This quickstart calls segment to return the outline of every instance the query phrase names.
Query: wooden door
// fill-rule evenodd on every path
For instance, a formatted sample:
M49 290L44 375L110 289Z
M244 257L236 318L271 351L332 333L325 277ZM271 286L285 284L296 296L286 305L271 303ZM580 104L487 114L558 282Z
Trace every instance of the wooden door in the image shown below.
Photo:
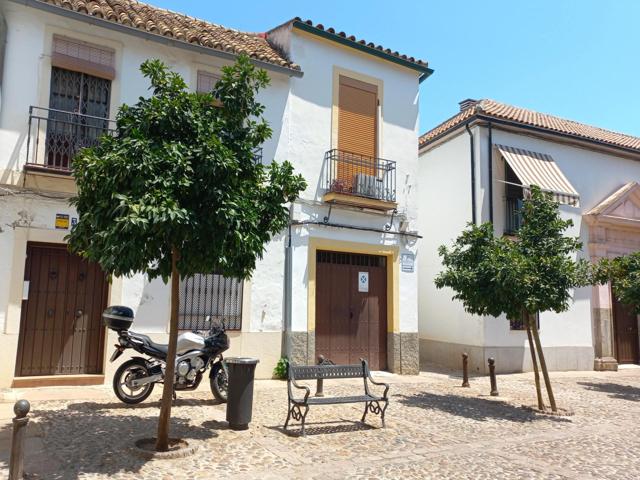
M358 363L360 358L366 359L373 370L387 369L387 300L386 257L377 256L323 251L318 251L316 261L316 355L322 355L336 363ZM359 287L359 278L363 273L368 275L368 292Z
M338 147L340 157L337 166L337 179L344 183L344 189L353 190L357 175L375 176L375 158L377 154L377 119L378 99L377 86L340 75L339 80L338 121Z
M108 286L105 275L97 264L90 262L68 252L65 245L29 243L27 247L27 257L25 267L25 297L22 302L21 320L16 368L16 376L60 375L69 374L101 374L105 331L101 321L101 314L106 305Z
M640 363L640 349L639 342L638 317L634 312L632 308L619 302L612 293L614 331L616 350L616 356L618 363Z

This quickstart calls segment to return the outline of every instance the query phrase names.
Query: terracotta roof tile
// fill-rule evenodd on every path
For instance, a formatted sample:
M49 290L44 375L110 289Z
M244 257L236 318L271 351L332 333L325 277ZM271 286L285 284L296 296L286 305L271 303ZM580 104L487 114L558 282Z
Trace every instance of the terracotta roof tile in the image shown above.
M478 100L474 105L459 113L422 135L419 140L419 147L427 145L441 135L461 125L468 119L475 116L510 121L514 123L532 127L547 131L580 138L589 141L594 141L618 147L640 151L640 138L587 125L547 114L509 105L488 99Z
M268 43L264 34L242 32L192 17L131 0L36 0L39 2L94 17L100 18L106 21L128 26L154 34L232 54L246 54L257 60L294 70L300 70L300 67L286 58Z
M363 46L369 49L378 51L387 55L395 57L408 63L413 64L422 69L428 69L428 64L426 61L402 54L396 51L393 51L380 45L377 45L364 39L359 39L353 35L349 35L342 31L336 33L335 29L331 27L326 28L323 24L315 23L311 20L304 20L299 17L296 17L285 24L290 23L298 23L327 34L347 40L355 45Z

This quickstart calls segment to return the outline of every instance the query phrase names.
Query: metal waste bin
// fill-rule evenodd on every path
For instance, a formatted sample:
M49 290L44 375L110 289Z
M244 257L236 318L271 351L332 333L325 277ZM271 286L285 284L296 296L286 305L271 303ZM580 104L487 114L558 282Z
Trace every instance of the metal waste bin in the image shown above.
M255 369L259 360L252 358L225 358L228 374L228 392L227 411L226 418L230 428L234 430L244 430L248 429L248 425L252 418L252 412L253 390Z

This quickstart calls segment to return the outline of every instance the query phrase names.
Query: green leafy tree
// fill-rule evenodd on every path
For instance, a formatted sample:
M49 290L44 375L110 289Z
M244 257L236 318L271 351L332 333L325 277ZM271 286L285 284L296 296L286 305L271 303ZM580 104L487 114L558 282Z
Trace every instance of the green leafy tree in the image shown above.
M614 294L621 303L631 306L637 314L640 314L640 252L636 252L629 255L618 257L611 259L604 259L599 262L595 269L595 278L598 283L602 283L611 282Z
M285 204L294 200L307 185L288 162L266 166L256 161L255 152L271 135L271 130L262 116L265 107L256 100L256 94L270 82L265 71L255 69L247 57L241 56L233 66L224 67L222 77L211 93L200 94L189 91L184 80L158 60L146 60L141 67L142 73L150 80L152 95L130 106L124 105L119 109L115 136L104 136L97 147L85 150L74 160L73 170L78 189L77 197L72 200L79 214L79 222L69 236L70 249L97 263L109 274L119 276L142 272L153 278L171 279L171 314L166 379L174 378L178 322L178 289L180 276L214 272L242 278L248 278L264 251L264 245L287 225L288 211ZM167 450L173 386L171 381L165 381L156 444L157 451Z
M470 225L456 240L451 249L441 245L439 251L444 269L435 279L436 288L451 287L455 293L453 298L462 301L467 312L478 315L499 316L503 314L513 320L525 317L528 337L534 370L538 407L544 410L537 358L539 359L552 411L557 409L538 332L536 317L538 313L546 311L563 312L570 307L572 288L589 284L589 266L585 260L574 260L574 255L583 247L578 239L564 236L563 232L573 224L571 220L561 220L558 211L558 207L549 194L534 186L524 204L522 214L523 224L516 239L494 236L493 224Z

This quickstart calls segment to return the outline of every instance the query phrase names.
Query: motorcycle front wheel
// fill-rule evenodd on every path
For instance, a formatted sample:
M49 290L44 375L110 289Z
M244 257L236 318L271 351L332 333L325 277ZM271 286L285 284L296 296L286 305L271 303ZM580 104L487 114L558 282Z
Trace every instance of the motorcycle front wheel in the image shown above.
M214 397L221 403L227 403L228 383L228 379L227 370L221 361L212 365L212 373L210 377L210 387Z
M143 378L149 376L149 372L146 362L141 359L131 359L120 366L117 370L113 379L113 387L115 395L123 402L129 404L136 404L145 400L152 392L154 387L154 383L150 383L136 387L131 386L131 381L139 378Z

